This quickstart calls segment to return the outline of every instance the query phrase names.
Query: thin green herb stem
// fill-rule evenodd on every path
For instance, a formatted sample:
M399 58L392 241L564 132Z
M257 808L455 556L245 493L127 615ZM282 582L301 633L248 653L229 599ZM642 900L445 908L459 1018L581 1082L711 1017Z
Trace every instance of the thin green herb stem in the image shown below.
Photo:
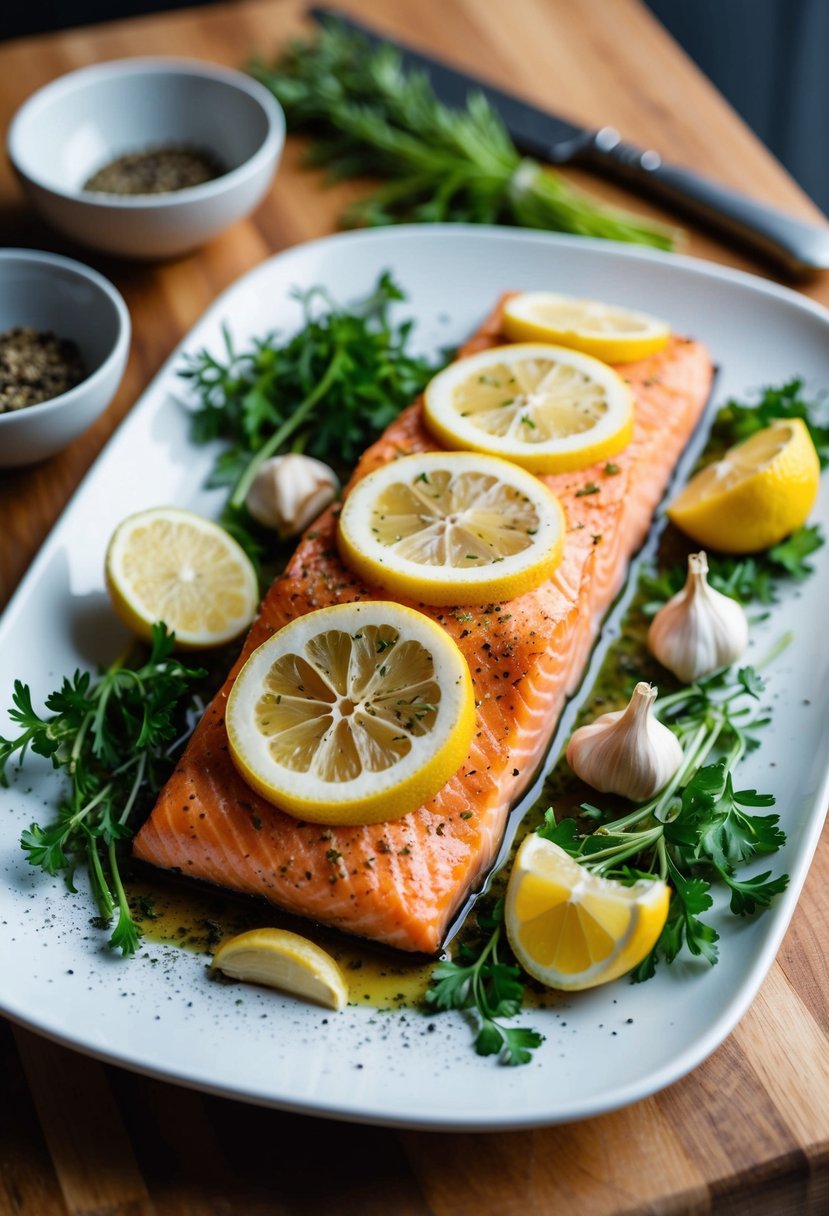
M121 919L132 924L132 918L126 895L121 878L116 851L116 839L110 838L107 848L109 867L115 889L120 916L118 924L121 925ZM136 927L133 934L140 936Z
M68 768L70 775L74 775L87 732L94 719L94 715L90 712L84 719L78 731L74 742L70 752L70 758Z
M94 896L102 919L109 921L113 914L115 905L102 866L96 840L93 834L85 828L87 847L86 851L92 879L91 884Z
M135 802L138 797L145 778L147 759L146 754L142 753L139 757L134 780L124 808L120 816L118 821L121 826L125 825L129 818L133 809Z
M242 507L256 474L264 461L279 450L282 445L298 430L320 399L324 397L339 375L344 353L340 346L335 352L324 375L315 388L294 411L278 430L271 436L255 454L240 477L227 505L232 509Z
M639 832L620 832L619 836L623 843L610 846L602 850L581 858L582 864L591 870L595 869L600 870L606 869L610 861L617 862L643 852L649 847L656 844L663 832L663 825L659 825Z
M755 670L761 670L773 661L790 645L794 638L794 631L786 631L780 638L771 649L764 657L754 664Z

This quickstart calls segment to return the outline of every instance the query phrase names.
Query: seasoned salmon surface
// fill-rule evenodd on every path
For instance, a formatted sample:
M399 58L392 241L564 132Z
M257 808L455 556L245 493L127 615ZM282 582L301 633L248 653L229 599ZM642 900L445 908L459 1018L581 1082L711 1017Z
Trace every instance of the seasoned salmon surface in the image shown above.
M449 609L408 602L440 623L458 644L470 665L478 708L477 731L466 763L429 803L402 818L374 826L327 828L293 819L256 795L238 774L230 758L224 724L225 704L236 673L253 649L296 616L334 603L391 597L382 588L365 585L342 564L336 552L336 507L325 512L304 536L284 574L270 587L236 664L206 713L134 845L139 859L268 900L289 911L408 951L437 951L453 914L489 867L500 842L509 810L529 783L548 746L565 699L577 685L604 616L624 580L630 557L640 546L675 465L706 405L713 370L707 351L697 342L675 337L661 354L617 369L630 382L636 401L633 441L613 462L543 478L560 499L568 522L564 558L552 580L508 603ZM419 402L409 407L363 455L352 481L399 455L438 447L424 426ZM500 305L461 354L500 342Z

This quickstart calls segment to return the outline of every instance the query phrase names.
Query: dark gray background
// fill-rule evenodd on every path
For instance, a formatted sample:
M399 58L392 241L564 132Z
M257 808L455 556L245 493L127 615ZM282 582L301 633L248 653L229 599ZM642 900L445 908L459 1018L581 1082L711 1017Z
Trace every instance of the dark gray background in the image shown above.
M649 7L820 207L829 213L829 14L829 0L646 0ZM62 0L0 0L0 39L125 17L145 12L190 7L188 0Z

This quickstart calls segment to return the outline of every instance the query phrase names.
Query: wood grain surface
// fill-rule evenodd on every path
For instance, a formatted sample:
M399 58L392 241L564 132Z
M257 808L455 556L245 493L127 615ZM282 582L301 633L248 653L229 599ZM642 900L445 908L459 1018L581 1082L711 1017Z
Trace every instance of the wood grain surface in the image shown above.
M0 1216L192 1216L304 1216L309 1213L343 1216L517 1216L706 1213L818 1216L829 1211L829 846L824 838L780 954L755 1003L727 1042L692 1074L658 1095L618 1112L579 1124L505 1134L447 1135L368 1128L260 1109L186 1090L97 1063L0 1021ZM806 218L818 212L637 0L416 0L342 0L342 7L588 124L615 124L627 138ZM35 468L0 472L0 606L6 602L85 471L168 354L221 290L268 255L336 228L336 215L361 188L354 183L323 191L318 175L301 168L302 143L290 139L274 188L254 215L190 257L160 265L128 264L73 247L42 224L29 210L6 162L0 165L0 229L3 244L63 251L97 267L121 288L133 317L134 341L125 379L114 403L96 425L61 454ZM93 62L139 54L180 54L241 66L253 51L270 56L305 25L299 0L243 0L0 45L0 119L4 128L28 94L59 74ZM768 266L688 225L685 249L697 255L774 278ZM570 170L567 178L622 206L665 219L666 212L607 183ZM800 290L829 305L829 276L820 276Z

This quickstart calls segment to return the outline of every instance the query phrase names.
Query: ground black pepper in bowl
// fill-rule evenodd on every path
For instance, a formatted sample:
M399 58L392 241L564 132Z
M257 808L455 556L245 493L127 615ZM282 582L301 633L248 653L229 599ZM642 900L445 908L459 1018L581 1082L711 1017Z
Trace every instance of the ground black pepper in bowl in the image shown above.
M171 146L151 149L122 156L104 166L91 176L84 185L83 190L120 195L139 195L168 193L197 186L221 176L227 171L211 153L188 147Z
M17 410L49 400L73 388L85 378L87 374L78 346L70 340L58 338L53 332L40 332L30 327L17 327L0 334L0 414Z

